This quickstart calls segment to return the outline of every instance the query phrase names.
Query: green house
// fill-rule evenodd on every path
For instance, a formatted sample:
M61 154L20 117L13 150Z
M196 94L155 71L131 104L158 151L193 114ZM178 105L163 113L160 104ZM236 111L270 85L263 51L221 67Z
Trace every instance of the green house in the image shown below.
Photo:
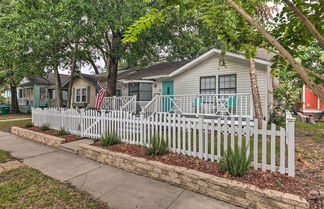
M17 91L18 103L20 111L26 113L30 112L32 107L54 107L56 103L55 81L55 77L53 73L49 73L43 77L35 78L37 77L29 78L24 78L17 87ZM62 83L66 82L69 78L69 75L60 74L61 82ZM66 106L67 96L67 89L63 89L63 102Z

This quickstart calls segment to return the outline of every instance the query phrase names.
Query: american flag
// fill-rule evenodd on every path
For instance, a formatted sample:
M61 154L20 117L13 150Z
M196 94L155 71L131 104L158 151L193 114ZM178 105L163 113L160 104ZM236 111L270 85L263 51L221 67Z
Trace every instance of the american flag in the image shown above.
M101 104L106 93L106 90L105 89L101 89L97 94L96 99L96 110L99 111L101 106Z

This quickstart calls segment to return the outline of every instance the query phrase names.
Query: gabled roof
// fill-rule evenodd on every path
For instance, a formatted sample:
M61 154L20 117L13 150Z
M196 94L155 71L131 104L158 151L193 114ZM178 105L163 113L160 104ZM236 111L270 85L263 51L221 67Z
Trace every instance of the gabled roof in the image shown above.
M56 83L55 78L55 77L54 73L49 73L41 77L30 77L28 78L29 82L28 82L21 84L21 86L33 84L43 84L52 85ZM61 74L60 73L61 82L62 84L68 80L70 76L69 75Z
M95 85L96 85L96 84L98 80L98 79L97 75L87 74L81 73L79 73L75 76L81 78L82 78L86 80ZM68 85L69 81L70 81L70 77L63 83L62 81L62 86L64 86Z
M207 59L212 56L216 54L221 54L221 50L219 49L212 49L207 52L193 60L189 62L185 65L174 71L167 76L167 77L171 77L179 74L193 67ZM225 56L232 57L244 60L246 60L245 56L241 54L232 52L226 52ZM273 64L269 61L265 59L257 58L255 58L255 62L261 64L269 66ZM261 55L260 53L259 56Z
M156 79L166 77L171 77L179 74L186 70L191 68L203 61L216 54L220 54L222 50L218 49L212 49L198 57L194 59L174 62L168 63L163 63L139 69L135 69L122 72L118 76L118 80L125 81L130 80L137 81L135 80L152 79ZM270 66L272 64L269 60L275 55L273 53L269 53L266 49L260 48L257 51L257 55L255 59L256 63L260 63L261 64ZM225 56L232 57L244 60L246 60L245 56L241 54L232 52L227 52Z
M158 64L140 69L129 70L119 74L118 76L118 80L139 80L144 79L147 77L153 77L151 76L158 77L168 75L186 64L192 60L186 60L184 61L180 61L168 63L164 63Z

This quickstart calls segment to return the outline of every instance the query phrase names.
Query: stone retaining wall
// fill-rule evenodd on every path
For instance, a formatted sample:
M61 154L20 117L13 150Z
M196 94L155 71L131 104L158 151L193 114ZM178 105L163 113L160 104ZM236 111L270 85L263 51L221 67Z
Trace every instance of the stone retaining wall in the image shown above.
M267 189L262 190L255 186L246 184L239 182L226 179L203 173L195 170L169 165L156 161L151 161L141 158L135 157L125 154L111 151L89 145L79 145L79 155L84 157L138 174L146 176L182 187L189 190L194 191L213 198L246 208L293 208L297 209L305 208L309 208L309 204L306 200L302 199L298 196Z
M58 147L60 144L65 142L65 139L58 137L50 135L45 134L43 133L37 132L30 130L18 127L12 127L10 132L16 135L30 139L34 141L48 145L54 147Z

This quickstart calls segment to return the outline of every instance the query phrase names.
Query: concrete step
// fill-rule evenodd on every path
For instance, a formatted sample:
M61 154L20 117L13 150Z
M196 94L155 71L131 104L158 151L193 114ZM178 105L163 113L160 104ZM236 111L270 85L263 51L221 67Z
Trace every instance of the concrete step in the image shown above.
M74 154L78 154L78 148L80 144L92 144L94 141L91 139L80 139L82 140L77 140L72 142L61 144L58 148L64 151Z

